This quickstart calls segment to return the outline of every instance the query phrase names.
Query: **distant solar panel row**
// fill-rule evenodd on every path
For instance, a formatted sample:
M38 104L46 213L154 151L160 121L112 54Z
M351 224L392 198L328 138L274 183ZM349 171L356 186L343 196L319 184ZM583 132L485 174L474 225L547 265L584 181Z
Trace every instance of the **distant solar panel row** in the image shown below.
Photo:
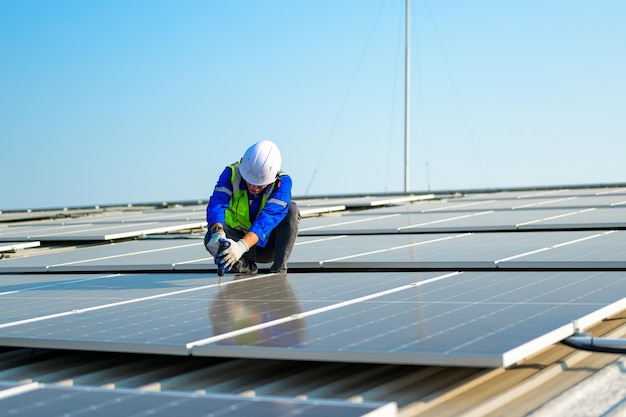
M34 225L11 226L0 229L0 241L30 241L34 240L45 241L105 241L137 237L153 234L173 232L184 230L199 228L206 226L206 221L192 221L190 222L143 222L111 224L99 224L83 223L67 225Z
M435 233L507 231L558 230L584 230L626 228L626 210L617 208L591 209L548 209L504 211L491 210L454 212L441 211L413 212L410 207L397 208L393 207L350 213L332 218L324 217L303 219L299 235L374 234L422 233Z
M615 269L626 268L626 231L606 231L495 233L477 233L398 235L342 235L298 238L295 249L289 263L290 268L310 269L333 268L427 269L432 268L442 269L541 268L547 269L578 268ZM147 239L109 244L0 260L0 273L35 272L118 272L141 271L188 271L193 272L216 271L212 256L204 248L202 236L187 239Z
M524 230L577 229L625 228L624 214L616 208L626 208L626 195L617 192L605 193L601 190L595 190L595 194L578 195L584 190L577 190L575 195L544 193L506 198L498 194L446 200L429 200L432 196L421 196L347 199L301 200L301 210L309 215L332 212L346 208L388 206L382 208L348 213L335 217L303 218L300 235L338 234L455 232L460 231L513 231ZM105 241L206 227L205 206L198 205L156 210L120 212L107 212L82 217L15 224L7 223L0 230L0 241L65 240Z

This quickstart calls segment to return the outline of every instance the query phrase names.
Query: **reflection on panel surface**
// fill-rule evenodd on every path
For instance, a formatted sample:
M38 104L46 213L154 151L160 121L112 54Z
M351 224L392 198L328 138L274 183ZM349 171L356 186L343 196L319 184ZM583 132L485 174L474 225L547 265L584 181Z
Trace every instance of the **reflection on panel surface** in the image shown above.
M278 357L299 359L344 360L389 363L438 364L473 366L506 366L570 335L573 330L572 321L583 318L608 305L614 305L615 312L624 307L622 297L626 288L626 277L619 273L603 272L553 272L475 273L461 274L345 306L339 309L312 315L300 322L299 332L307 332L306 342L282 351L260 347L269 345L263 339L252 345L244 345L233 340L228 349L210 344L194 347L194 354L203 355ZM554 337L534 345L535 340L555 331ZM525 345L531 345L526 349L519 349Z

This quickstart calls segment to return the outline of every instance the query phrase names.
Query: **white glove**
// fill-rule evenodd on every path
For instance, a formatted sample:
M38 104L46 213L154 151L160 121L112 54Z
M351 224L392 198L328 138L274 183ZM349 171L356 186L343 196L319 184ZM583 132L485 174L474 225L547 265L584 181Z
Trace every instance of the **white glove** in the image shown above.
M216 256L219 249L219 239L224 238L226 238L226 235L224 231L219 231L221 232L216 232L212 234L210 239L206 244L206 249L210 252L212 256Z
M231 239L222 239L231 244L219 253L219 267L225 269L227 272L249 249L246 243L241 239L235 242Z

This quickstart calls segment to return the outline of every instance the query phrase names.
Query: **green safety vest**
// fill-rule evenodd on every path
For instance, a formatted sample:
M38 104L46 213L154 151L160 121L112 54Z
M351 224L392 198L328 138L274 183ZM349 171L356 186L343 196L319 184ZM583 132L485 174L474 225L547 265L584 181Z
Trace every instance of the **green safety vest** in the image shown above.
M233 191L230 197L230 205L225 214L225 221L229 227L240 230L244 232L248 232L252 225L250 218L250 206L247 189L240 189L242 178L239 169L240 161L231 165L231 183ZM263 192L259 213L265 207L267 200L267 196L275 189L276 181L267 188Z

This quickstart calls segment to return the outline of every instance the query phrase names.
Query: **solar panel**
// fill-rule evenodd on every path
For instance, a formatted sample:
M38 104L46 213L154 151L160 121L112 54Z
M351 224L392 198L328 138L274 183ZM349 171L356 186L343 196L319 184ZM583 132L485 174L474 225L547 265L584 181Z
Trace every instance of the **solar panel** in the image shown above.
M357 208L374 207L401 204L419 201L430 200L434 198L434 194L422 194L418 195L398 195L376 196L348 197L335 197L311 199L299 198L294 199L300 208L312 207L330 205L341 205L347 208Z
M85 209L69 209L47 210L34 211L30 210L24 211L0 212L0 223L5 222L12 222L36 220L40 219L59 218L65 218L73 216L80 216L84 215L102 213L103 209L97 208Z
M200 356L227 356L385 363L490 367L509 366L573 334L575 319L582 328L624 308L626 301L622 296L626 287L626 278L620 273L588 273L580 272L560 273L530 272L520 273L480 273L474 272L440 277L391 291L380 296L308 315L304 313L289 320L300 320L298 331L307 334L306 338L288 348L271 346L278 335L262 325L250 329L207 339L206 343L194 345L193 354Z
M252 278L227 280L220 286L216 285L216 277L199 274L146 274L85 278L67 277L68 283L55 282L56 287L41 291L42 282L0 295L4 307L0 313L0 345L186 355L239 357L485 367L508 366L573 334L575 320L583 328L625 307L626 277L620 272L509 272L413 272L296 274L292 276L260 275Z
M27 225L40 226L47 226L102 225L128 223L132 224L136 223L155 222L174 222L200 221L205 220L206 214L206 207L202 208L190 208L186 210L177 209L138 211L120 211L106 212L91 216L84 216L72 218L54 219L31 222ZM16 224L18 226L24 224Z
M40 254L33 256L9 258L0 260L0 272L8 273L29 272L83 272L88 271L101 272L110 271L151 270L160 271L175 270L175 263L202 262L201 269L215 270L212 256L205 250L202 236L188 239L147 239L84 247L73 250L66 250Z
M184 320L175 322L176 327L183 326L186 322L190 332L200 331L200 335L190 340L205 338L207 329L211 328L207 314L208 305L206 292L222 292L223 288L215 288L216 276L194 275L173 275L144 274L132 276L110 275L87 277L64 276L66 282L59 280L57 275L49 280L44 276L26 276L30 283L21 281L22 277L16 276L11 279L3 279L3 282L13 283L1 293L4 307L0 322L0 328L6 328L25 325L33 323L33 327L60 317L69 318L78 314L79 321L85 320L87 312L92 311L119 316L119 320L113 319L116 323L124 321L129 317L140 317L149 305L160 305L161 312L153 317L155 323L163 319L162 315L164 311L182 310L172 316L180 318L182 314L190 316ZM235 282L229 284L250 291L257 289L254 284ZM199 292L201 296L194 309L194 292ZM45 302L41 301L39 295L44 288L47 295ZM184 354L184 342L178 350L174 346L171 350ZM77 329L78 334L88 335L84 330ZM131 327L136 324L125 323ZM183 300L181 294L187 294ZM73 329L64 329L71 333Z
M626 195L601 195L599 196L566 196L558 198L508 199L490 198L486 195L484 199L470 200L463 198L444 200L436 200L381 208L378 212L387 214L392 213L414 213L439 211L446 212L469 211L504 210L526 210L549 209L576 209L621 207L626 205ZM364 215L371 214L370 210L352 213Z
M615 195L626 195L626 188L615 186L613 187L601 187L579 188L552 188L532 190L522 190L500 191L493 193L468 193L462 196L464 200L487 199L520 199L555 198L555 199L572 196L590 196Z
M498 268L539 268L544 269L567 268L590 269L626 269L626 240L624 231L606 231L608 232L595 233L585 238L551 246L545 250L531 251L512 257L504 259L498 261Z
M358 288L352 288L349 282L337 282L323 290L317 289L319 285L312 277L301 283L304 293L316 292L316 300L299 301L292 295L291 284L284 278L273 276L267 280L260 276L253 279L232 281L216 286L217 276L213 274L209 277L203 274L142 274L129 276L99 276L94 279L67 277L69 282L46 289L45 301L40 296L43 277L32 287L23 287L17 292L4 292L1 297L4 308L0 315L0 343L19 346L23 343L37 347L54 347L155 353L188 354L187 344L211 336L213 327L224 328L224 316L211 314L213 301L219 303L225 293L236 292L263 305L271 304L279 293L287 296L276 300L277 308L271 313L275 315L282 311L288 316L301 309L300 303L311 303L311 309L329 305L391 287L397 282L404 283L408 279L400 275L383 283L374 276L362 276Z
M368 211L367 215L349 214L332 218L302 219L300 230L300 235L358 234L427 233L449 233L463 231L516 231L516 221L538 219L536 213L522 212L509 213L490 210L448 213L441 212L413 213L404 214L400 213L385 213L385 209Z
M601 229L622 228L626 227L626 222L624 219L626 211L618 208L591 208L589 209L582 209L565 213L560 213L551 215L547 212L545 217L532 221L521 223L517 226L521 230L536 229L571 229L588 228Z
M61 288L62 286L71 285L84 281L88 281L109 278L118 275L114 274L75 274L71 275L41 274L2 274L0 277L1 286L0 287L0 296L5 296L11 294L29 291L38 291L42 292L48 289ZM24 317L30 317L33 312L28 314ZM27 308L33 308L36 306L30 306Z
M0 316L0 327L7 327L31 321L37 322L82 313L86 310L100 310L172 296L187 292L199 291L208 286L215 286L216 280L215 273L208 277L204 275L145 274L137 275L109 274L44 274L12 275L1 275L0 299L4 309Z
M220 394L201 394L177 392L157 392L123 389L110 390L101 388L85 387L67 387L38 384L29 384L0 392L0 406L2 415L38 416L45 415L65 416L87 414L91 416L124 416L135 415L164 416L251 416L257 417L304 416L346 416L350 417L367 416L377 417L396 416L397 406L392 403L373 402L357 403L342 401L320 400L302 400L282 398L258 397L248 397Z
M385 213L385 209L370 210L365 214L347 214L340 216L302 219L299 234L305 236L317 235L344 234L439 233L535 230L603 229L626 227L623 210L614 208L602 209L548 209L503 211L489 210L448 213L444 212L402 213Z
M160 221L125 223L105 223L101 224L85 223L80 223L64 225L29 225L11 226L0 229L0 241L13 241L17 240L28 241L36 240L45 241L104 241L144 236L152 234L172 232L205 227L207 221L201 220L183 222L165 221Z
M621 189L612 190L602 189L594 189L592 190L553 190L537 192L506 192L478 194L471 194L460 196L421 201L383 208L378 212L383 213L410 213L436 211L444 211L449 212L458 211L513 210L559 208L584 208L619 207L626 204L626 193ZM352 214L368 215L371 211L360 211Z
M482 233L418 235L345 236L307 247L308 251L319 248L324 250L318 254L322 268L391 268L485 269L501 267L507 259L520 261L514 265L518 268L537 268L536 264L527 262L524 256L532 253L554 251L570 246L585 253L587 244L604 240L606 233L590 231L588 232L555 232L547 234L539 232L517 233ZM614 237L607 245L613 244L613 251L616 255L615 261L619 260L626 261L626 240L623 232L614 232L624 240ZM603 264L601 253L589 251L587 260L599 268L616 266ZM293 265L297 265L307 254L301 250L294 251ZM561 262L551 267L568 267Z

